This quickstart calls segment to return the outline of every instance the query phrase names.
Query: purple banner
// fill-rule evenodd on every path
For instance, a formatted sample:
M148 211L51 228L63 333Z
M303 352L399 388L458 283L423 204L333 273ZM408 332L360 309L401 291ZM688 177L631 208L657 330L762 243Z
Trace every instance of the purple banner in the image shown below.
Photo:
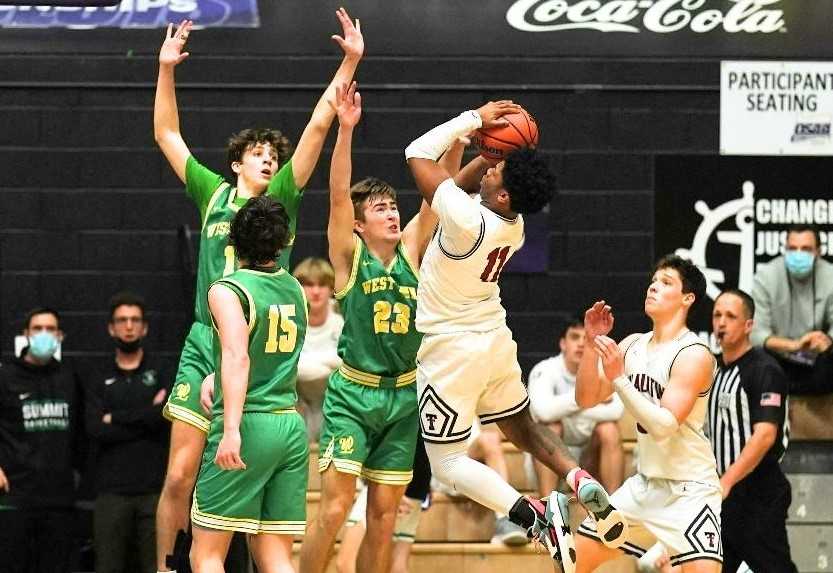
M260 24L257 0L123 0L117 6L105 7L88 7L20 6L0 5L0 28L63 28L74 29L119 28L136 29L165 27L169 23L177 23L184 19L193 20L197 28L203 27L258 28Z

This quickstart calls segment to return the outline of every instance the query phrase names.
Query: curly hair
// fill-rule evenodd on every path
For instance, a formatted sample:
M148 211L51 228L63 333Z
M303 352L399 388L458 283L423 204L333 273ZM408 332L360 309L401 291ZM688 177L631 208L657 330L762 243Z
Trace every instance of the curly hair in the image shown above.
M667 254L657 261L652 271L652 276L658 271L664 269L672 269L676 271L680 277L682 284L682 294L694 293L696 299L689 310L700 302L705 300L706 290L706 280L701 270L691 261L674 254Z
M366 177L366 178L354 184L350 190L352 203L354 207L354 217L360 221L364 221L364 207L367 201L373 198L379 198L386 197L392 199L395 203L397 200L396 190L388 183L380 179L373 177Z
M291 157L293 150L292 145L287 137L283 135L281 131L267 128L248 128L234 134L229 138L227 148L227 153L229 165L236 162L240 162L245 152L262 143L268 143L276 150L279 167L283 165Z
M547 161L532 148L521 148L507 155L502 173L503 185L510 197L510 207L513 212L524 214L535 213L540 211L551 201L556 188L556 176L550 169Z
M280 252L288 243L290 234L289 225L289 218L284 207L272 198L268 196L251 197L235 216L231 224L229 238L229 244L234 247L238 258L250 265L258 265L267 264L274 261Z

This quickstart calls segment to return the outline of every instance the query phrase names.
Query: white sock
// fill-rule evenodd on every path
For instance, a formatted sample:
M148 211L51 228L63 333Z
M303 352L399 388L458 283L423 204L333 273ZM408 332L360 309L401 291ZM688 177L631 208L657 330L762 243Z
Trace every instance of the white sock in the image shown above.
M426 451L431 464L433 475L440 480L466 496L496 512L507 515L521 494L514 488L502 479L500 475L487 466L468 457L466 441L452 444L437 444L425 443Z
M576 474L582 469L577 466L568 472L566 479L568 485L572 488L574 492L577 492L577 488L578 484L575 481Z

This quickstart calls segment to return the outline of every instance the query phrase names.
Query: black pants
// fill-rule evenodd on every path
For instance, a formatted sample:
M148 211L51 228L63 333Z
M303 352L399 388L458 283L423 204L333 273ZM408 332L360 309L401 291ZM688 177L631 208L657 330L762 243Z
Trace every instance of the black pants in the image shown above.
M0 573L68 573L71 569L71 561L75 543L74 533L75 525L74 509L0 509Z
M124 573L128 571L137 571L141 573L156 573L155 517L159 494L134 495L100 494L95 500L94 521L94 540L97 573Z
M407 487L405 494L406 497L424 502L429 494L432 475L430 464L421 435L418 436L414 458L413 478Z
M776 353L771 354L779 361L790 383L790 394L815 395L824 394L833 392L833 352L829 351L818 356L813 366L793 362Z
M791 487L785 477L781 476L764 485L739 483L723 502L721 520L723 547L723 571L736 572L741 562L745 561L753 571L765 571L769 573L796 573L797 569L791 560L785 521L791 500Z

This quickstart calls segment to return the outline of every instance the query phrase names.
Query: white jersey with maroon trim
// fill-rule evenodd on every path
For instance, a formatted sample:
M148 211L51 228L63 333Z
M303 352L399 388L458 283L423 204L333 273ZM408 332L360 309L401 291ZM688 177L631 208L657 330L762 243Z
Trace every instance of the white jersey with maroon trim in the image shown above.
M521 214L514 219L501 217L482 204L478 196L471 197L456 185L451 178L438 185L431 207L439 218L438 228L426 251L421 265L416 320L416 328L427 335L467 331L484 332L504 326L506 314L501 304L498 279L504 266L511 256L522 246L524 223Z
M638 460L638 471L649 478L714 482L718 480L714 455L704 429L707 417L710 388L698 396L691 411L675 433L666 439L658 440L651 436L637 422ZM693 332L685 330L673 340L655 346L649 345L653 332L638 335L625 350L625 372L640 392L655 404L659 404L668 384L674 361L683 349L698 345L711 354L706 344Z

